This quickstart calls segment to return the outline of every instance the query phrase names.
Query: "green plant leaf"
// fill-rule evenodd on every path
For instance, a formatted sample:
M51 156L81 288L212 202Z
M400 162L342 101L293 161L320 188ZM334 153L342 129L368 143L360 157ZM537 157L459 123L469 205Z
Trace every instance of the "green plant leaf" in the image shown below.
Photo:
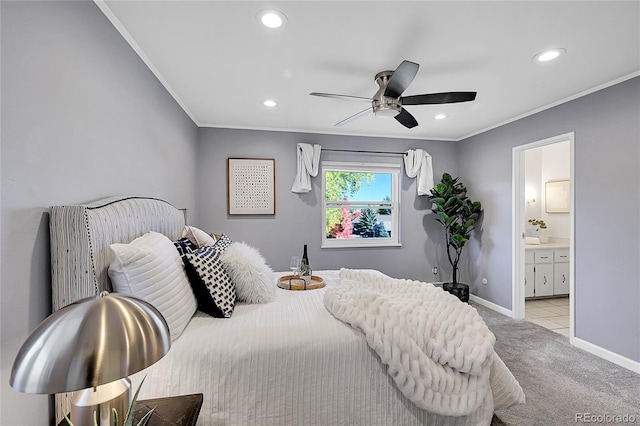
M450 198L446 200L446 202L445 203L443 198L444 207L446 208L452 205L452 204L456 202L456 198Z
M449 216L444 212L439 211L438 214L438 218L440 218L441 222L444 224L446 224L449 219Z
M136 426L146 426L150 420L156 407L153 407L151 410L146 413L138 423Z
M457 234L455 234L451 236L450 241L453 246L457 249L461 249L465 244L468 240L469 239L462 237L464 236Z
M450 216L447 220L445 224L448 227L452 225L456 220L457 219L456 216Z
M138 395L146 377L146 375L142 380L135 393L132 400L130 405L126 416L124 420L123 426L133 426L133 418Z
M438 205L442 205L446 206L445 199L441 197L435 197L437 198L432 198L430 201L435 204Z
M440 183L436 185L435 185L433 189L433 191L435 191L440 197L447 189L447 185L443 184L444 183Z

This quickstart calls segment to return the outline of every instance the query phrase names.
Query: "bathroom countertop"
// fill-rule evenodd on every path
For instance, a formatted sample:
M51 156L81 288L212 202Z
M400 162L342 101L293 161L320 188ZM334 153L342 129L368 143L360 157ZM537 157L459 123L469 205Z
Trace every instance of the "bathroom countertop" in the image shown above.
M538 244L525 244L525 250L534 250L555 249L568 249L569 247L569 243L567 242L548 242L550 243Z

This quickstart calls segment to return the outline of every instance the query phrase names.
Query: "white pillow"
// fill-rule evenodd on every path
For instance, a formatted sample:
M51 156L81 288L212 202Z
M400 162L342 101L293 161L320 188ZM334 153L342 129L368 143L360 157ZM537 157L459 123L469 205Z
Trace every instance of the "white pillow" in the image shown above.
M204 231L196 227L186 225L183 229L181 237L185 237L198 246L198 248L202 247L206 245L214 245L216 240L211 236Z
M242 242L233 242L229 247L224 250L220 257L220 259L231 280L235 287L238 301L250 303L267 303L275 300L276 292L276 283L273 270L267 265L264 259L258 250Z
M114 291L128 294L141 298L156 307L164 317L169 327L172 340L177 339L186 327L197 308L197 303L185 272L183 263L178 252L170 239L162 234L154 232L149 232L127 244L110 244L112 255L108 273L113 285Z

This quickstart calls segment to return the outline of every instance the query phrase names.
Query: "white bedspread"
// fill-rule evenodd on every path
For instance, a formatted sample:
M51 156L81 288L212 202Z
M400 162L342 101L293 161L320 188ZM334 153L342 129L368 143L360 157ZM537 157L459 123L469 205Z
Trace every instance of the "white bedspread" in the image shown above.
M382 362L389 367L388 372L404 395L421 408L439 414L454 416L469 415L481 405L490 389L490 375L494 362L494 348L495 338L475 309L469 305L462 303L455 297L430 284L402 279L395 279L376 273L343 269L340 273L340 284L325 291L324 300L325 306L338 319L363 332L369 345L379 356ZM519 403L522 392L514 378L511 386L514 390L511 404Z
M238 305L230 319L217 319L198 313L162 360L132 377L134 390L145 375L146 379L140 394L141 399L191 393L204 393L204 401L197 425L464 425L490 425L495 401L510 401L513 390L510 385L511 374L502 363L495 362L491 378L492 392L487 392L481 405L468 416L451 417L434 414L419 408L405 397L387 373L387 367L367 344L361 333L333 317L323 306L323 296L326 289L338 284L338 271L317 271L327 282L327 288L307 291L289 291L278 289L276 301L263 305ZM494 367L501 363L503 370Z

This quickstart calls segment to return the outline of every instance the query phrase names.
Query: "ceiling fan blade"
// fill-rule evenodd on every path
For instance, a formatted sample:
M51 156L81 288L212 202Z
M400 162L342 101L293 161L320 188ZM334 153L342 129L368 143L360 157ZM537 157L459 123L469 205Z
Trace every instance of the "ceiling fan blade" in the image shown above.
M370 107L353 115L337 123L336 123L334 127L339 127L344 125L356 119L373 112L373 108Z
M399 98L413 80L418 72L419 64L404 60L397 68L389 79L384 95L393 98Z
M309 95L315 96L331 98L332 98L355 101L364 101L371 102L372 98L359 97L355 96L345 95L335 94L325 93L313 92Z
M438 93L417 95L402 97L401 101L403 105L414 105L437 104L454 103L472 101L476 99L476 92L448 92L444 93Z
M394 117L396 120L407 128L411 129L412 128L418 126L418 123L414 116L409 113L406 109L402 108L400 113Z

